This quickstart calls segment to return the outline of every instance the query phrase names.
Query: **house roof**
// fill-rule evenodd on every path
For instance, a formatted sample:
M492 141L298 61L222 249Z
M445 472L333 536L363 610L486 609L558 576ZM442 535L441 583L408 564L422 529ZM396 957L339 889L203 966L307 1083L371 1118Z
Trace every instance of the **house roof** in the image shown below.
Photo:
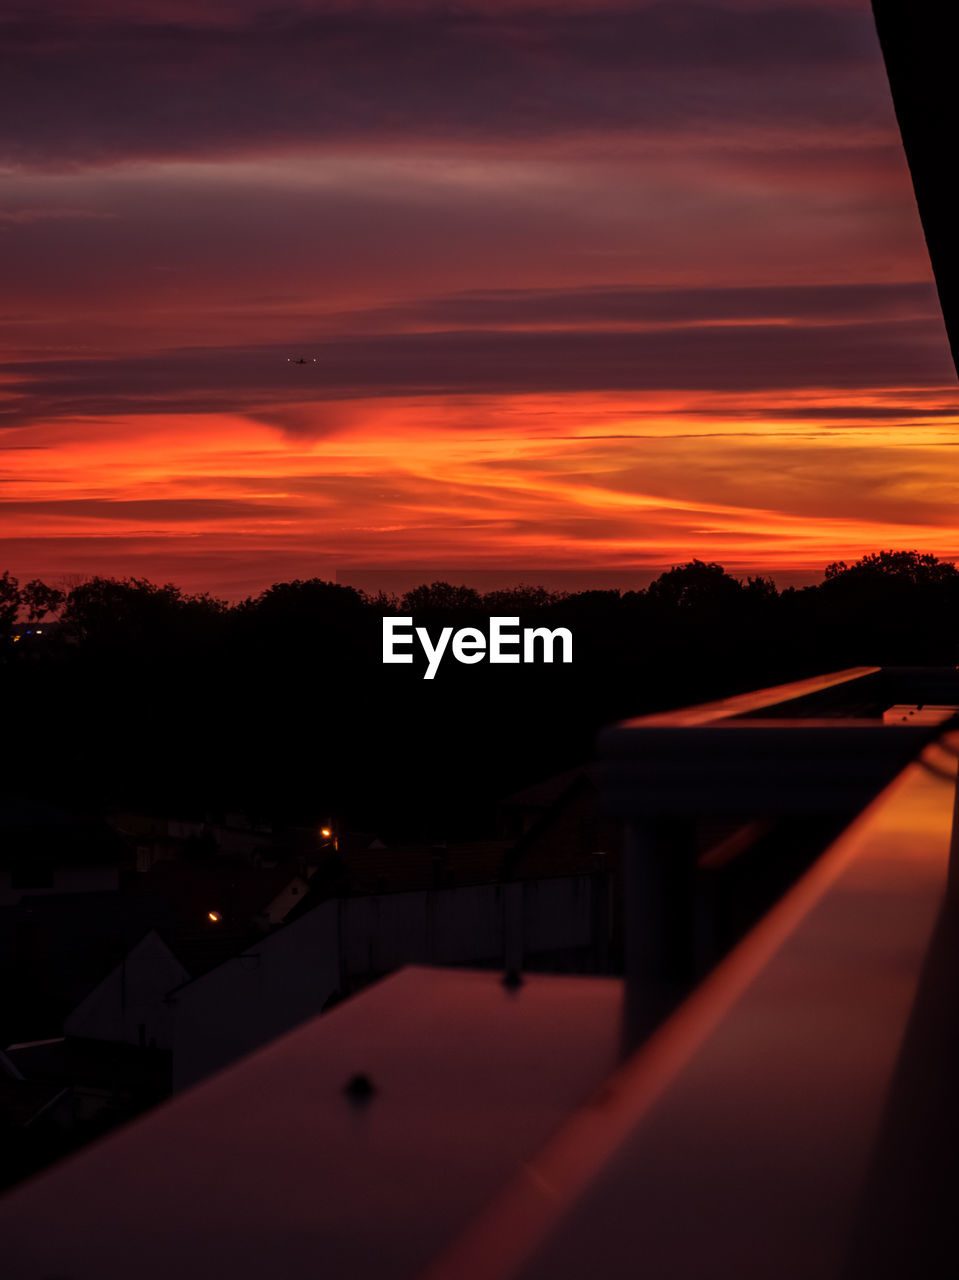
M8 1075L0 1073L0 1134L23 1129L36 1119L40 1112L64 1092L62 1085L44 1081L11 1079Z
M546 810L550 808L576 783L581 780L587 780L592 783L596 783L596 765L584 764L557 774L514 793L505 798L501 803L505 809L523 809Z
M65 1056L65 1039L61 1037L8 1045L3 1053L9 1063L27 1079L49 1082L62 1082L65 1076L64 1060Z
M262 936L262 932L249 924L232 924L207 920L193 924L181 924L158 928L156 932L190 976L191 981L246 950L254 941Z
M511 840L488 840L447 844L411 843L402 845L344 849L328 856L311 878L309 892L286 918L291 921L331 898L373 896L389 893L420 891L497 883L501 880L505 857L512 844Z
M146 934L155 929L191 975L196 976L242 950L263 931L258 917L296 875L296 862L269 868L254 868L238 859L217 858L203 862L158 863L125 891L25 895L19 904L0 908L0 963L6 971L19 973L14 1012L0 1024L0 1029L18 1038L52 1034L60 1028L62 1017L88 994ZM221 917L215 921L208 918L211 910Z
M217 856L198 861L179 860L158 862L138 878L134 895L156 904L156 930L193 978L243 950L252 940L262 934L262 915L279 894L300 875L296 859L287 859L273 867L252 866L242 858Z
M51 860L60 865L114 865L129 858L129 849L116 831L98 816L77 813L38 801L24 795L0 793L0 866L8 867L25 858L33 857Z
M288 858L273 866L256 866L239 857L217 855L200 860L180 859L159 861L137 879L135 893L170 904L180 916L203 918L211 910L235 917L253 917L267 907L287 885L300 874L298 861Z

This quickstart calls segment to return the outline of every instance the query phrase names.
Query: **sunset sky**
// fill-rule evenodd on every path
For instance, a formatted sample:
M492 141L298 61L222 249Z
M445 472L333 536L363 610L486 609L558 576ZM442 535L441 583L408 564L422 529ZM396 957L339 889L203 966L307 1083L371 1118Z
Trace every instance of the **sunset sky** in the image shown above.
M369 582L389 569L498 570L527 582L572 569L572 580L637 584L694 555L786 582L818 579L826 562L892 546L959 558L959 396L867 0L596 1L582 0L294 0L281 8L254 0L14 0L0 20L0 338L5 352L0 407L0 571L57 582L97 573L143 576L236 599L281 578L316 576Z

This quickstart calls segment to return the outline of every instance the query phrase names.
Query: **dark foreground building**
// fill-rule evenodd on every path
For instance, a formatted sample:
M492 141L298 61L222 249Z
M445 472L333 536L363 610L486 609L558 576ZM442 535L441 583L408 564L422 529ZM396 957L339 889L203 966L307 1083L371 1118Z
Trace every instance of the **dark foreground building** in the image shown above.
M810 1279L956 1274L952 1226L959 1116L954 1083L959 1073L959 922L950 873L959 743L959 671L860 669L619 725L603 735L599 776L608 806L627 822L627 978L526 976L519 983L488 972L410 967L267 1046L0 1201L6 1275L16 1280L191 1276L482 1277L486 1280L647 1276ZM722 876L776 859L777 839L793 850L796 830L826 832L833 836L779 900L711 969L710 947L725 911ZM704 868L694 831L719 819L747 834Z

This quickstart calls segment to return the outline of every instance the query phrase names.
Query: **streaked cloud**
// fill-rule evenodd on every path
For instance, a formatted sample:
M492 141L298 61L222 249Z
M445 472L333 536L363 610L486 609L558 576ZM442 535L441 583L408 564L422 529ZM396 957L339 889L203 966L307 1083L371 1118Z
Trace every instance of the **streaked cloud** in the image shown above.
M384 564L618 570L639 580L693 555L792 578L886 545L958 555L955 379L868 6L860 0L596 0L406 0L300 0L277 10L251 0L93 0L84 6L47 1L9 6L0 22L0 163L6 163L0 237L6 251L0 319L0 565L19 574L135 573L238 596L280 578Z
M674 1L634 5L290 5L278 10L245 6L194 15L185 5L122 7L17 6L3 24L4 63L0 67L0 157L14 164L98 163L144 157L197 156L392 139L538 139L564 133L693 128L713 131L745 124L875 128L888 121L888 104L873 72L875 38L859 13L843 5L739 5ZM845 81L846 93L822 92L826 77Z

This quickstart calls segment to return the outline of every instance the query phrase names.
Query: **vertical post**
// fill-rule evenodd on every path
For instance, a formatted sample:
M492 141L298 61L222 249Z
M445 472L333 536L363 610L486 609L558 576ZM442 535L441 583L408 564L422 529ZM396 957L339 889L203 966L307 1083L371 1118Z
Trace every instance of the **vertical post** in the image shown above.
M667 1016L686 993L694 977L694 910L695 854L692 822L687 819L649 819L627 825L624 875L625 935L625 998L622 1051L629 1054Z
M954 798L947 885L947 893L952 897L959 895L959 775L954 785ZM950 754L954 754L959 743L959 734L948 734L946 740Z
M590 875L592 954L592 964L596 972L605 974L610 972L611 894L612 890L610 873L604 865L608 860L604 853L595 853L593 856L599 868Z
M524 957L524 946L523 929L524 885L520 880L504 883L504 973L509 974L521 975Z

